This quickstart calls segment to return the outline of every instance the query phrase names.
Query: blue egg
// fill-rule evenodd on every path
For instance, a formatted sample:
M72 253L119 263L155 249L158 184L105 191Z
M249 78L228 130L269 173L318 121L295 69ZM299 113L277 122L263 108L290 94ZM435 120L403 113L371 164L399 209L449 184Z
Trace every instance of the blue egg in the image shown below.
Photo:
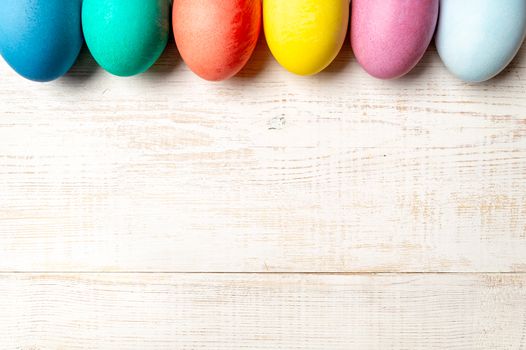
M447 68L455 75L466 82L480 82L488 80L500 73L512 60L518 52L526 34L526 0L441 0L439 22L436 37L436 46L439 54Z
M81 23L81 12L82 0L0 0L0 53L8 64L18 73L27 79L44 82L53 80L65 74L76 61L83 43Z

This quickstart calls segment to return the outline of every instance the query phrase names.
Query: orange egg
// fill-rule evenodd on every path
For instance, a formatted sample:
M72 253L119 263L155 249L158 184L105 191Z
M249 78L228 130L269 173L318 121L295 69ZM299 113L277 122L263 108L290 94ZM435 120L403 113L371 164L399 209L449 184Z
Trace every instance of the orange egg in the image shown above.
M224 0L220 1L200 0L173 0L173 26L176 43L182 58L192 71L206 80L217 81L228 79L238 73L245 65L252 54L257 42L261 26L261 0Z

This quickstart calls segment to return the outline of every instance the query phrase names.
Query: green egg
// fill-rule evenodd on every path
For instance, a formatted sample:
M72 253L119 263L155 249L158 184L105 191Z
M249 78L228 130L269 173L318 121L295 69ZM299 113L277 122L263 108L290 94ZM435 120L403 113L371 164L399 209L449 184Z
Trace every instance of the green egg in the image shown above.
M166 47L169 35L170 25L171 0L83 0L82 19L84 36L88 47L95 60L107 71L118 76L132 76L146 71L156 62Z

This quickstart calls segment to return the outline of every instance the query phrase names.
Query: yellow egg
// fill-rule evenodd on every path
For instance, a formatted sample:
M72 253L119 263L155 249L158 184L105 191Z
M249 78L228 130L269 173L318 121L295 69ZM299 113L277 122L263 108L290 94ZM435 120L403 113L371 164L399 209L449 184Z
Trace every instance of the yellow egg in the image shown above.
M263 0L264 29L267 42L272 53L279 63L291 72L301 75L309 75L318 73L328 66L338 54L344 42L349 22L349 0Z

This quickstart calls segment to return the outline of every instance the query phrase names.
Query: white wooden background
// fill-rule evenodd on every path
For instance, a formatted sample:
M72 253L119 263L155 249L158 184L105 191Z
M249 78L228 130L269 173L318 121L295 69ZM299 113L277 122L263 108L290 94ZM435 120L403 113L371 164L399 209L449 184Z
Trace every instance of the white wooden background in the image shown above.
M249 64L239 76L225 83L208 83L194 76L181 61L172 42L156 67L144 75L126 79L113 77L99 69L85 50L71 74L51 84L35 84L17 77L2 60L0 70L0 350L117 349L526 349L526 47L500 77L481 85L464 84L448 74L432 47L420 65L404 79L386 82L368 77L355 62L347 42L333 66L315 77L295 77L276 65L263 40Z

